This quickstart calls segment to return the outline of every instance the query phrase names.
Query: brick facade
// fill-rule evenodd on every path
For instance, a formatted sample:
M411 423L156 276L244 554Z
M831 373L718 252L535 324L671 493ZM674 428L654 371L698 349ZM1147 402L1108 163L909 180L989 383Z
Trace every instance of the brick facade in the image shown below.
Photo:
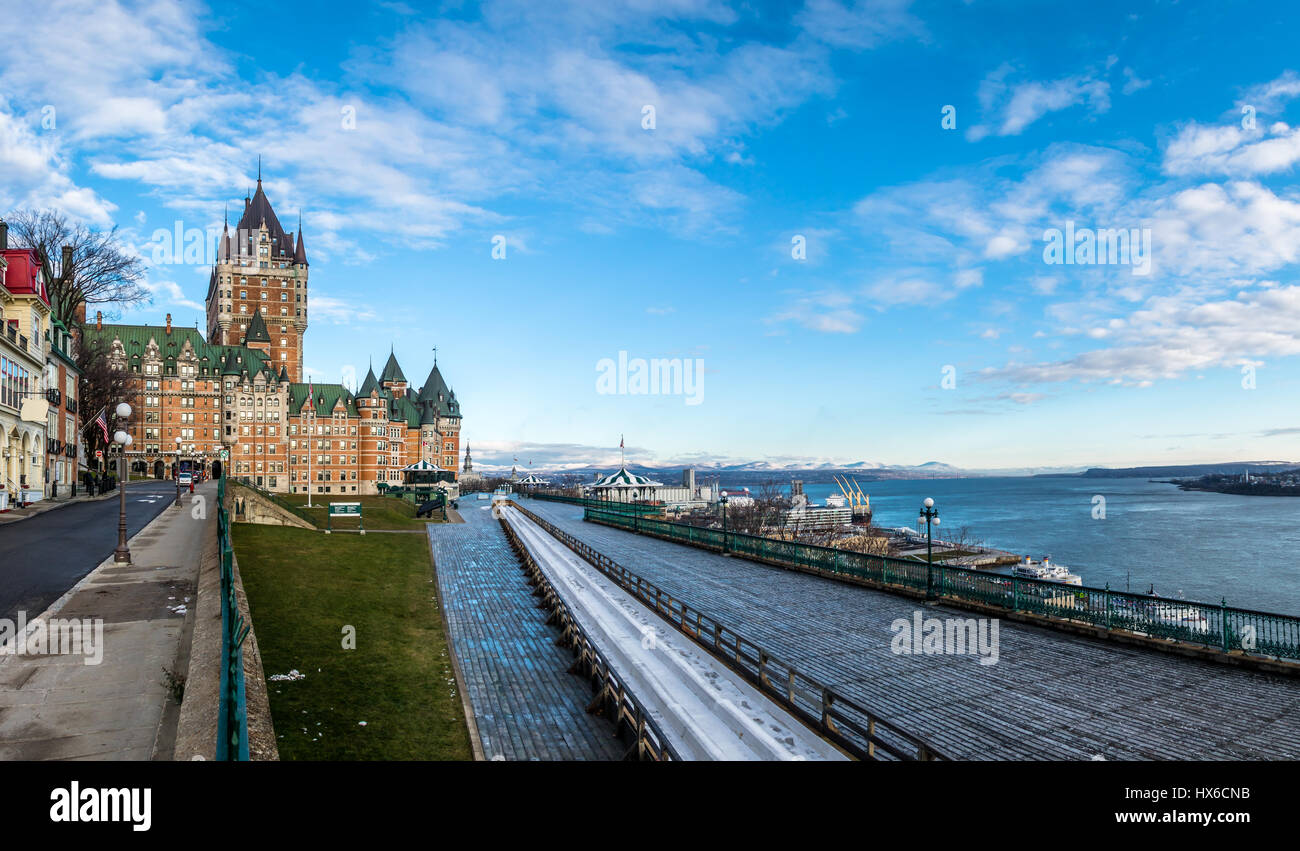
M109 342L111 362L130 373L133 445L131 456L135 469L170 477L179 438L184 456L198 459L209 468L228 449L226 472L275 492L327 494L374 494L380 483L401 484L401 468L423 459L455 473L459 454L461 422L460 406L435 363L423 385L413 392L392 353L380 377L370 370L355 394L341 385L302 381L303 340L307 326L307 261L300 228L296 238L283 232L259 182L256 194L247 201L237 232L223 235L207 298L207 340L194 328L173 327L169 313L165 327L103 324L101 316L86 332Z

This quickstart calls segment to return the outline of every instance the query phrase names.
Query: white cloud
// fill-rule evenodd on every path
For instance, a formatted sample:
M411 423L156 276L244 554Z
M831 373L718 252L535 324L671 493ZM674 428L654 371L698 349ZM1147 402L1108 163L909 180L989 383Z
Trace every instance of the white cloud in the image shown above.
M1014 69L1009 65L1003 65L988 75L979 86L978 95L983 111L992 117L991 123L974 125L967 133L968 138L977 141L989 135L1005 136L1021 134L1030 124L1051 113L1085 103L1092 113L1105 113L1110 107L1110 84L1104 80L1085 74L1045 82L1031 81L1013 84L1006 81Z

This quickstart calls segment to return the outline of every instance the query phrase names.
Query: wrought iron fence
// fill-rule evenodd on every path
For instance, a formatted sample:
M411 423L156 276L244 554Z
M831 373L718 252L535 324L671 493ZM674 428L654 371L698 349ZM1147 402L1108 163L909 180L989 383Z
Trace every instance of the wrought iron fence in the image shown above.
M876 760L927 761L948 759L926 742L892 724L865 707L777 657L714 618L632 572L580 540L517 504L516 508L611 579L760 690L832 742L858 758Z
M602 510L615 511L627 514L643 516L662 513L663 507L636 503L625 503L533 491L527 491L523 494L531 498L577 505L587 508L598 508Z
M222 635L216 759L220 761L249 761L242 645L250 629L238 609L234 578L233 549L230 534L230 518L225 506L226 477L218 479L218 540L220 560L220 580Z
M1300 660L1300 617L1205 603L1003 575L954 566L912 561L708 528L613 512L590 506L584 511L584 519L707 549L734 554L762 562L854 579L878 586L923 592L935 598L974 603L1097 627L1201 645L1212 649L1291 661Z

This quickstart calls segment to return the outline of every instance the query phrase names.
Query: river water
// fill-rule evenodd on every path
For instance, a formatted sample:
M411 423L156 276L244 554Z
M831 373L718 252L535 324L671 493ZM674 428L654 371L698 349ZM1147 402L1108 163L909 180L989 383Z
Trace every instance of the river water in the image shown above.
M1085 585L1146 593L1153 583L1157 594L1216 604L1224 597L1233 606L1300 615L1300 497L1240 496L1179 490L1176 486L1137 479L1004 477L988 478L858 481L872 506L876 524L916 527L918 510L925 496L934 498L941 517L940 536L952 535L962 526L986 545L1039 559L1044 555L1080 574ZM831 481L818 482L810 476L804 478L804 490L817 505L838 489ZM1094 501L1095 496L1104 497L1104 518Z

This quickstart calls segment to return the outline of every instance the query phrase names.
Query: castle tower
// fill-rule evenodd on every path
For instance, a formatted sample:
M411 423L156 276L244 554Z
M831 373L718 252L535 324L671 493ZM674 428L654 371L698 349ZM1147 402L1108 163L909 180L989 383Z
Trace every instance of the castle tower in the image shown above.
M301 227L296 235L284 231L263 189L259 166L257 186L253 196L245 198L243 212L235 230L231 231L227 221L218 245L218 258L211 274L206 302L207 336L210 343L220 345L240 345L249 332L254 315L260 316L265 329L268 357L277 372L283 367L292 382L303 381L303 339L308 323L308 265Z

